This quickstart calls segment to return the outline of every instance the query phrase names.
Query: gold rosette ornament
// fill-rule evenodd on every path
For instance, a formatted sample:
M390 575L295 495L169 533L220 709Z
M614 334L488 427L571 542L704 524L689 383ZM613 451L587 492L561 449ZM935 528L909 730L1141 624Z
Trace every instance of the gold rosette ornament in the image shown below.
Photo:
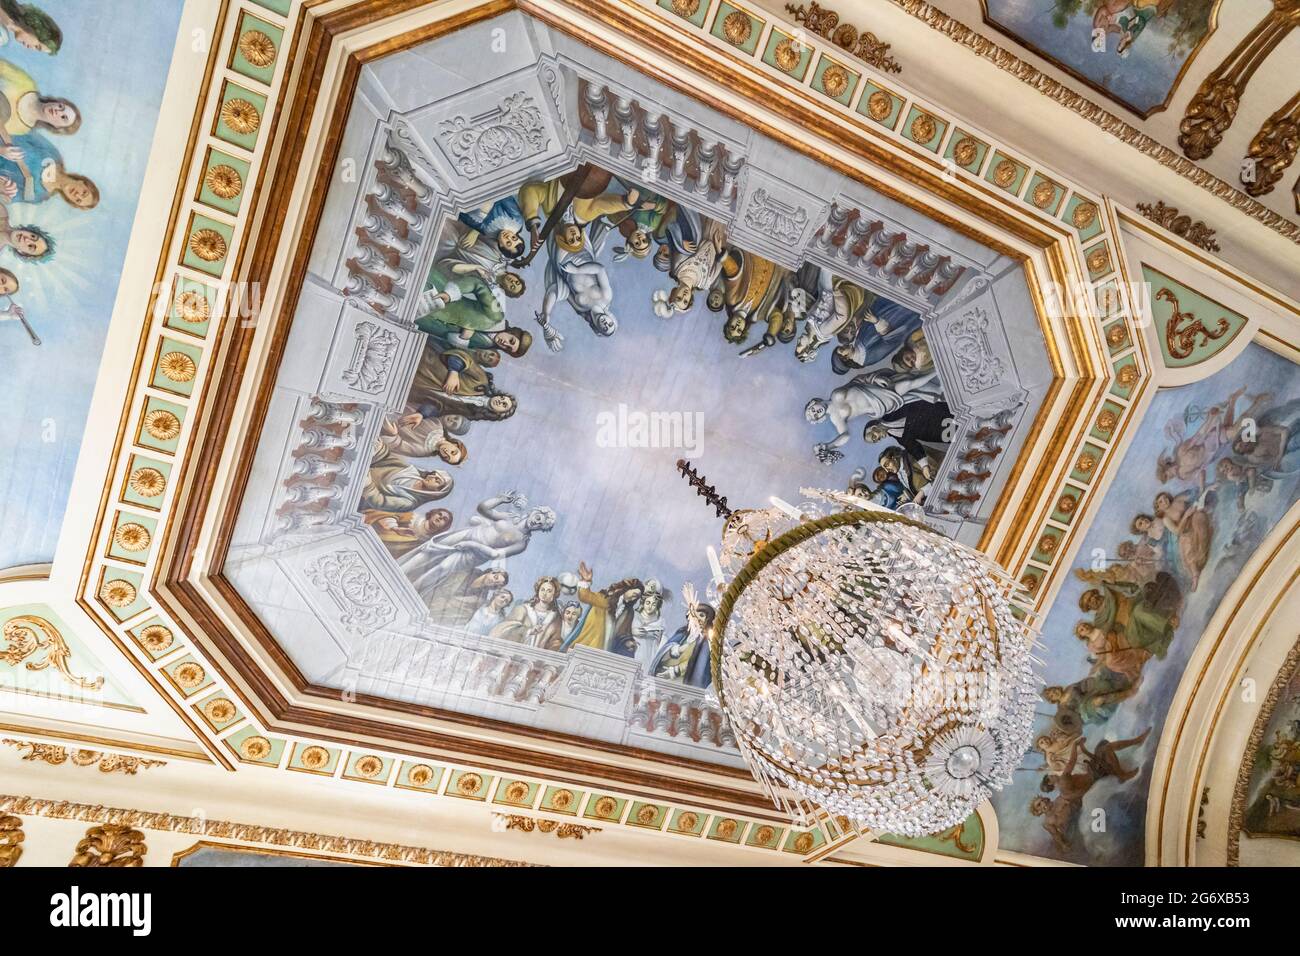
M260 125L261 115L255 106L247 100L240 98L232 98L223 105L220 115L223 123L234 132L241 135L248 135L256 132Z
M242 34L238 42L239 51L246 61L257 68L265 68L274 62L277 52L275 44L269 35L259 30L249 30Z

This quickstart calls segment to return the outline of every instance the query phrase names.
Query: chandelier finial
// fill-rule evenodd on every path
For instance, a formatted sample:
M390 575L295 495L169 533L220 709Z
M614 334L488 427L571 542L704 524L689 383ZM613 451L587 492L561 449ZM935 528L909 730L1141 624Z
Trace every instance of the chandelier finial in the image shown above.
M684 459L678 459L677 468L680 474L687 478L689 484L696 489L697 494L705 498L708 503L714 506L718 517L730 518L733 512L728 506L726 497L718 495L715 487L707 483L707 478L699 474L697 470Z

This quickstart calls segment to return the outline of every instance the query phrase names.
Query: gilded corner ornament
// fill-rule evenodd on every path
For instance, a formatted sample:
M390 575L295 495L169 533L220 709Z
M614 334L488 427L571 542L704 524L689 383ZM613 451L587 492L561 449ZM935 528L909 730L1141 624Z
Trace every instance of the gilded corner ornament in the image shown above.
M23 851L22 844L25 838L21 818L11 814L0 814L0 868L6 868L15 866Z
M134 868L143 866L143 859L147 851L144 835L141 831L124 824L105 824L90 827L81 841L77 844L74 856L68 865L72 867L91 868Z
M1252 196L1260 196L1271 192L1294 161L1300 144L1300 93L1297 93L1281 108L1266 120L1250 143L1247 156L1242 166L1241 179L1246 192Z
M1192 219L1186 215L1180 215L1177 208L1168 206L1162 200L1155 203L1138 203L1137 208L1144 217L1170 231L1192 244L1206 251L1216 253L1220 251L1220 247L1215 238L1216 231L1201 221Z
M70 648L59 632L50 621L35 615L18 615L5 622L2 633L6 644L0 650L0 662L15 667L22 665L26 671L39 671L53 668L69 683L86 690L99 690L104 684L105 676L86 677L73 673Z
M786 9L793 17L795 21L811 32L826 39L878 70L889 73L901 73L901 65L889 54L890 44L882 41L873 33L842 22L838 13L813 2L808 4L786 4Z

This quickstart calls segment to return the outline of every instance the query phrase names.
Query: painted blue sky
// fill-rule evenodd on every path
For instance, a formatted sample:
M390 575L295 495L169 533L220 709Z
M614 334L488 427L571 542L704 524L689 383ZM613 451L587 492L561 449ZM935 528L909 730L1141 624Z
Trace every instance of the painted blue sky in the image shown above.
M20 262L9 251L0 255L0 265L16 273L22 286L15 298L44 343L35 348L17 321L0 324L0 359L6 371L7 408L0 425L0 523L0 568L46 562L53 558L147 162L182 7L181 0L114 0L113 4L70 0L40 0L39 6L57 20L63 33L63 46L54 57L28 50L13 41L0 48L0 54L31 75L44 93L70 98L83 112L83 126L72 136L48 136L63 155L66 170L87 175L101 188L101 204L89 211L74 210L57 197L40 204L16 204L10 207L11 222L41 226L54 236L58 248L52 261L40 264Z
M1300 495L1300 473L1276 480L1268 494L1250 495L1243 513L1231 488L1220 488L1211 510L1214 528L1210 556L1197 590L1188 594L1173 641L1165 658L1147 661L1138 694L1120 704L1115 714L1103 723L1086 725L1085 734L1090 750L1100 741L1133 738L1152 728L1143 745L1120 753L1125 766L1142 766L1141 774L1123 785L1114 778L1101 779L1084 799L1084 813L1070 861L1095 865L1143 865L1146 805L1152 764L1167 710L1197 641L1259 541L1269 533ZM1194 420L1184 426L1189 436L1200 426L1195 413L1226 400L1235 389L1246 387L1249 395L1271 393L1271 408L1300 396L1300 368L1254 343L1227 368L1196 384L1158 392L1118 470L1119 480L1108 493L1078 553L1074 568L1089 568L1098 549L1113 558L1118 543L1132 537L1129 527L1137 512L1150 513L1158 491L1177 493L1195 485L1175 479L1163 484L1156 476L1156 459L1173 445L1165 430L1171 422L1182 422L1189 409ZM1090 586L1071 574L1059 592L1044 625L1037 655L1044 660L1046 685L1067 685L1088 676L1090 666L1083 643L1072 633L1077 622L1090 617L1079 610L1079 597ZM1001 845L1015 851L1055 857L1052 840L1027 809L1042 780L1042 754L1031 749L1013 786L994 798L1001 830ZM1233 559L1224 554L1235 533L1252 542ZM1106 810L1105 832L1085 832L1097 807ZM1054 708L1042 702L1036 734L1046 731ZM1243 517L1253 512L1254 535L1247 535Z
M464 437L470 456L464 464L450 468L439 461L415 462L423 467L448 468L456 480L453 492L435 504L451 510L460 528L481 500L513 489L557 512L555 530L534 536L527 551L506 563L516 601L529 598L536 578L576 570L580 560L593 567L598 588L626 577L657 578L674 596L666 616L673 630L682 623L681 585L689 579L702 591L709 577L705 547L718 544L722 523L675 470L677 458L688 457L735 507L765 507L771 494L797 502L801 485L844 489L857 466L873 468L884 445L868 446L862 438L861 419L851 423L845 458L832 466L818 463L812 446L835 436L829 422L814 426L805 419L804 405L853 378L832 372L829 344L811 364L798 363L793 344L780 344L748 358L722 336L723 317L708 310L700 293L691 312L664 319L654 315L651 293L672 283L647 260L612 263L609 242L600 257L610 270L619 329L611 338L597 338L566 304L556 307L552 322L566 338L563 352L549 352L532 317L542 301L545 254L524 273L529 286L524 296L507 304L510 321L534 333L532 349L520 360L504 357L493 375L498 388L517 396L520 410L504 422L476 422ZM691 454L679 448L600 447L599 415L617 412L620 402L637 411L700 413L703 422L702 453ZM754 328L746 345L757 343L762 329Z

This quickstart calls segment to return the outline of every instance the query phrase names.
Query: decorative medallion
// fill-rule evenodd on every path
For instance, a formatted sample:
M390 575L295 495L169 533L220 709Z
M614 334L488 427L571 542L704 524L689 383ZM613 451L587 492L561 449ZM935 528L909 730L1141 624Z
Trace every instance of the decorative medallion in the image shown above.
M1109 432L1115 427L1118 422L1118 417L1115 412L1109 409L1104 409L1099 415L1097 421L1097 429L1104 432Z
M885 121L893 110L893 100L891 96L883 91L877 90L870 95L867 102L868 114L871 118L877 121Z
M504 792L504 796L506 800L512 803L521 803L527 800L530 790L529 786L521 781L512 781L506 788Z
M574 801L574 795L571 790L564 789L556 791L552 796L551 803L552 808L558 811L563 811L571 807Z
M186 661L178 666L174 671L173 676L176 682L181 688L190 690L201 686L206 678L206 672L200 664L194 661Z
M1044 180L1039 182L1035 187L1031 196L1033 204L1040 209L1046 209L1051 206L1056 196L1056 186L1050 182Z
M772 826L764 824L758 828L753 837L753 841L762 845L767 845L772 841L776 834L775 830Z
M1066 494L1059 497L1056 508L1059 513L1068 515L1073 513L1076 509L1078 505L1078 499L1072 495Z
M234 704L229 699L218 697L209 700L204 704L202 710L207 719L214 724L223 724L235 718L237 711Z
M151 542L151 535L148 529L140 524L131 522L119 525L114 535L114 542L121 550L129 552L138 552L146 550Z
M182 352L174 351L163 354L159 359L158 370L164 377L173 382L180 383L185 383L193 380L197 372L197 365L192 357Z
M1040 539L1037 546L1038 551L1044 554L1049 555L1053 554L1056 550L1059 543L1059 539L1052 535L1043 535Z
M618 803L613 797L603 796L596 801L593 808L596 815L602 817L609 817L614 815L618 809Z
M204 179L205 184L210 191L219 198L228 200L236 197L242 192L244 184L239 172L232 166L225 164L218 164L209 168Z
M975 160L978 154L978 145L975 140L968 137L964 137L954 145L953 152L954 160L963 167L971 165Z
M1094 273L1098 273L1108 270L1110 263L1110 259L1108 250L1104 245L1096 248L1087 255L1086 264L1089 270Z
M725 840L730 839L735 836L739 828L738 822L735 819L727 818L722 820L717 824L715 832L717 837Z
M272 749L270 741L265 736L255 735L247 738L239 744L239 752L243 758L256 761L265 760L270 754Z
M822 73L822 85L825 92L834 99L842 96L849 86L849 76L846 70L836 65L830 65Z
M145 838L141 831L122 824L105 824L88 828L85 836L76 846L76 854L69 863L69 867L103 867L126 868L142 867L146 851Z
M1086 474L1090 473L1095 467L1097 463L1097 457L1090 453L1085 452L1080 455L1076 465L1077 470Z
M190 237L188 245L191 252L200 259L207 262L215 262L224 259L228 250L226 241L222 235L214 229L208 228L201 228L193 233Z
M264 68L272 64L276 58L277 52L274 41L264 32L257 30L249 30L241 35L238 42L239 51L247 62L255 67Z
M132 471L128 480L128 486L135 494L145 498L153 498L162 494L166 486L166 478L159 469L147 466L143 466Z
M694 831L699 823L699 815L692 811L685 811L678 816L677 823L678 829L689 831Z
M175 299L175 314L181 320L190 324L199 324L209 320L211 308L207 298L193 289L180 292Z
M467 796L476 794L483 786L483 779L478 773L464 773L458 778L456 786L458 791L463 795Z
M408 781L412 786L422 787L427 785L432 779L434 774L433 770L430 766L423 764L417 764L409 769L407 776Z
M1031 596L1036 593L1040 582L1038 575L1031 571L1024 574L1021 578L1019 583Z
M327 748L317 745L312 745L305 748L300 754L300 763L307 770L318 770L326 766L330 759L330 753Z
M672 9L674 13L681 17L688 19L692 17L698 12L700 5L700 0L672 0Z
M1120 368L1117 373L1116 378L1117 382L1123 387L1127 388L1134 384L1137 380L1139 376L1138 370L1136 366L1131 363Z
M100 591L100 596L109 606L120 609L127 607L134 603L138 594L136 587L129 581L122 579L114 579L105 582Z
M354 766L354 769L357 775L366 779L371 779L378 776L384 770L384 764L382 759L374 755L366 755L357 760Z
M1095 221L1097 217L1098 209L1096 205L1090 202L1080 202L1074 209L1072 215L1072 224L1079 230L1084 230L1090 227Z
M1113 348L1117 348L1127 341L1128 337L1127 328L1123 322L1119 322L1110 327L1106 333L1107 344Z
M143 420L145 431L153 438L160 441L169 441L179 436L181 429L181 422L175 414L165 409L153 409L146 413Z
M174 634L169 628L161 624L154 624L145 628L140 632L139 637L142 646L152 654L160 654L173 646L174 642Z
M261 116L256 107L250 102L241 98L232 98L225 103L221 110L221 119L228 128L240 135L248 135L256 132L260 125Z
M747 42L752 32L752 22L749 16L739 11L733 11L724 18L723 25L723 35L732 45L741 46Z
M788 73L793 72L800 64L804 49L792 38L787 37L779 42L773 52L773 60L779 68Z
M815 839L811 833L805 832L798 835L793 842L792 846L795 851L802 854L810 851L813 847L815 843Z
M915 118L910 127L911 138L916 142L922 144L929 143L934 137L937 131L937 126L933 117L925 113L920 113Z
M994 172L994 181L999 187L1006 188L1012 184L1016 177L1018 169L1016 165L1009 160L1003 159L996 166Z
M643 805L638 811L636 815L636 821L643 826L649 826L654 824L659 812L654 806L648 805Z

